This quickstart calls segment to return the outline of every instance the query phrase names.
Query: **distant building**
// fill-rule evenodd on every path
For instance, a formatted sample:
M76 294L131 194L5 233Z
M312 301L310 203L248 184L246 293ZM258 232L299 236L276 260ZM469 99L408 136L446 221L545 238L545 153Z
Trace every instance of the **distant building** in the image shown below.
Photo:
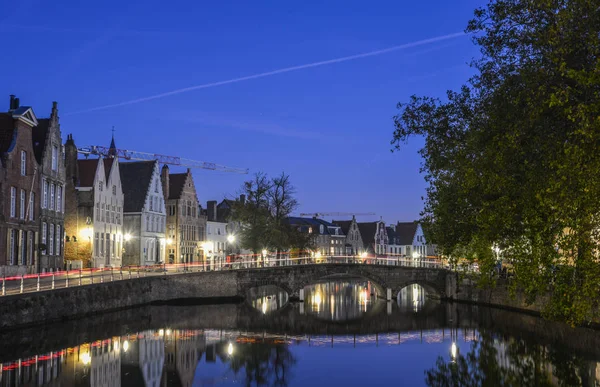
M167 263L187 263L200 261L200 245L201 241L200 237L201 217L196 191L191 170L188 168L186 173L170 174L168 166L164 165L161 171L161 179L166 202L167 220L167 226L166 230L168 243L167 244Z
M351 220L347 220L343 221L333 220L332 223L341 226L342 232L346 235L345 244L345 251L346 255L359 255L363 253L365 249L362 237L355 216L353 216Z
M345 244L346 240L346 236L343 232L340 226L315 217L311 218L293 217L289 217L288 220L289 224L297 228L302 232L313 233L317 235L315 239L316 249L321 255L327 256L331 255L336 256L346 255L346 248Z
M158 161L123 162L119 164L120 174L123 186L124 198L123 221L124 244L123 259L123 265L152 265L165 262L167 242L166 235L166 211Z
M39 119L37 126L33 128L33 145L36 159L40 166L39 172L40 186L40 195L38 195L40 204L39 221L39 233L43 244L47 245L47 249L39 251L39 270L43 272L50 270L55 271L64 267L63 252L64 213L65 211L64 202L65 182L66 178L65 171L64 151L59 122L57 103L53 102L50 119ZM54 245L50 247L51 234L54 234Z
M1 161L0 178L0 267L2 275L13 275L37 272L38 260L36 246L39 242L39 200L39 188L41 172L34 154L33 139L33 129L39 124L32 107L20 106L18 98L11 96L8 113L0 113L0 157ZM57 234L53 224L48 234L50 241L44 233L42 240L46 245L46 252L53 256L60 256L62 243L62 229L59 225ZM54 250L57 245L60 251Z
M121 183L118 158L114 157L93 159L78 160L76 148L72 136L69 136L65 145L67 176L66 194L65 241L65 259L72 261L82 261L83 267L118 267L122 265L123 232L122 228L123 206L124 197ZM111 148L115 148L113 139L111 143Z
M400 247L399 254L400 254L408 258L423 258L427 256L427 245L421 224L417 222L398 222L394 228L398 238L398 246Z
M227 238L228 234L228 223L224 218L224 216L220 217L218 215L217 201L207 201L207 213L206 236L203 248L204 252L205 262L212 269L217 268L226 262L226 257L228 253L228 242Z
M357 224L363 241L365 250L370 254L373 254L377 256L386 256L388 251L388 239L386 227L384 222L382 220L374 222L363 222Z

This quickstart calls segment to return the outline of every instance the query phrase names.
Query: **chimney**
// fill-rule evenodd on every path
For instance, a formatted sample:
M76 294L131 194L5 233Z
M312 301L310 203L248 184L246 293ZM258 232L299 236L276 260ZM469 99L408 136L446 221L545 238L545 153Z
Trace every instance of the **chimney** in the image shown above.
M13 109L15 99L15 95L12 95L11 93L10 98L9 107L9 111L13 110L14 108Z
M165 206L166 208L166 203L169 197L169 168L167 164L164 164L161 170L161 181L163 192L165 202Z
M217 215L217 201L207 201L207 220L210 221L216 221Z
M240 197L239 201L240 201L242 205L245 204L246 199L246 195L245 194L241 194Z
M73 139L72 133L67 136L67 140L65 144L65 162L66 180L67 184L72 183L74 187L77 185L78 179L77 149Z

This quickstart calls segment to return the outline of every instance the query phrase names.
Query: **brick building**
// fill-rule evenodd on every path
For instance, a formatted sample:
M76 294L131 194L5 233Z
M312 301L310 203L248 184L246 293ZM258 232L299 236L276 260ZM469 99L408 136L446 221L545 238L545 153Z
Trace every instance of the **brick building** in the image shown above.
M39 173L40 191L38 196L40 205L39 218L39 227L40 243L47 245L47 249L39 251L39 270L43 272L51 270L63 269L64 198L65 180L64 149L62 143L58 114L57 103L54 101L49 119L38 119L38 125L33 128L33 143L35 156L39 166Z
M1 161L0 178L0 270L2 275L9 275L31 273L37 271L37 254L39 202L36 198L39 193L39 180L40 173L38 164L35 158L32 137L33 128L38 125L38 121L32 108L27 106L20 107L18 98L11 96L8 112L0 113L0 157ZM60 230L58 236L54 234L52 242L62 239Z
M164 165L161 171L161 179L166 203L167 217L166 238L167 236L167 263L186 263L199 261L200 256L201 230L201 222L202 216L199 210L199 204L191 170L187 169L187 173L170 174L168 166Z

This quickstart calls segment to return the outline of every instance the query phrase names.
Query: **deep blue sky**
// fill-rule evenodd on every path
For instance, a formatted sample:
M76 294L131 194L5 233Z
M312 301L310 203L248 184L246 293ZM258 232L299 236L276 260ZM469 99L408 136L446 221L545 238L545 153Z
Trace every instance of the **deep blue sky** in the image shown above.
M0 3L0 33L5 44L0 65L0 89L5 112L11 92L21 98L21 104L32 105L38 116L48 116L53 99L59 102L63 137L72 132L77 145L109 145L112 125L116 128L116 144L120 148L172 155L274 174L286 171L297 189L302 212L374 212L389 223L417 219L426 187L419 169L421 161L417 151L423 140L414 139L400 153L389 153L396 104L414 94L444 97L446 89L457 89L473 71L466 64L479 53L467 36L373 56L186 92L139 103L88 112L80 112L192 86L227 80L279 69L368 52L463 31L475 8L485 4L484 0L438 1L290 1L219 2L177 1L59 1L26 0ZM195 169L194 174L200 202L234 195L248 176Z

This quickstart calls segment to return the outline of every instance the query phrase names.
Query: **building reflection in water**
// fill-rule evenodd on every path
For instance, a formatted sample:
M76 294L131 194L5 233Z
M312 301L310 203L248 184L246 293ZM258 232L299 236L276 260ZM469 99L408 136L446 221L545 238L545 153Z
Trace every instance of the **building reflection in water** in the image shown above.
M376 300L376 292L369 281L353 280L338 280L334 281L322 282L305 287L304 309L320 318L333 321L345 321L359 318L370 309Z
M84 343L78 346L1 364L0 369L0 387L25 386L79 386L102 387L133 386L159 387L165 385L192 386L194 374L198 363L205 349L205 338L203 330L179 330L162 329L145 331L127 336L110 338L89 343Z
M412 284L401 289L398 294L397 300L399 308L401 312L413 312L415 313L421 311L425 305L427 293L425 289L421 286L417 284Z
M248 298L252 306L264 314L266 314L281 308L288 302L289 296L287 292L275 286L269 285L256 287L250 290Z

